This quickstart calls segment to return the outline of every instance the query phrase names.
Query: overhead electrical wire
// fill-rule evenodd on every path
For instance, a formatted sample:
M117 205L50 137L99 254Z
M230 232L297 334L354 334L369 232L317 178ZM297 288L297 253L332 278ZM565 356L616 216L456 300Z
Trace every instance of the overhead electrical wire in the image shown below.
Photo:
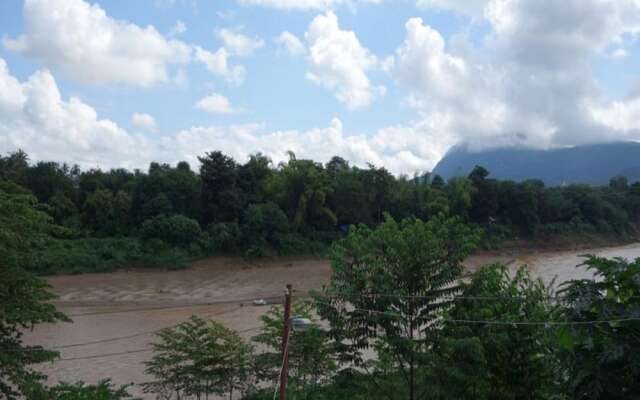
M449 323L468 324L500 325L505 326L560 326L583 325L616 324L640 321L640 318L623 318L603 320L575 321L560 321L554 320L536 321L477 320L441 318L440 321ZM100 312L93 312L71 315L72 317L121 313L140 311L151 311L200 307L228 304L238 304L239 307L211 315L216 316L237 311L246 304L251 304L260 298L252 297L253 298L229 299L204 303L194 303L179 305L139 308ZM496 300L526 300L520 297L494 296L436 296L416 296L393 294L365 294L353 296L362 298L371 296L400 298L441 299ZM81 347L130 339L137 337L154 334L164 329L170 328L175 325L134 334L91 341L55 346L53 350ZM138 353L151 350L149 347L135 350L60 359L56 361L70 361L115 356ZM359 308L354 308L346 311L352 311L377 314L401 318L401 314L391 311L384 311ZM317 298L334 298L338 296L328 296L322 295L309 295L303 296L315 298L317 303L333 306L331 304L318 301ZM261 299L263 300L281 299L283 295L272 295ZM251 327L237 332L244 333L258 329L262 327ZM555 296L547 296L548 299L559 299L565 297ZM44 349L33 349L33 351L47 351Z

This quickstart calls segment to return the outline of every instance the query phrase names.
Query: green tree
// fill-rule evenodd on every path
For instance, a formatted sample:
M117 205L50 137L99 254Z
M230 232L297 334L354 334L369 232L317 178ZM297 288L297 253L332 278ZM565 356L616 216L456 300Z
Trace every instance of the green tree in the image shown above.
M254 204L266 202L266 186L269 178L273 172L271 168L271 159L260 153L249 156L249 161L239 168L239 184L243 193L243 203L250 204Z
M159 239L173 246L188 247L193 243L200 238L202 233L198 222L182 215L174 215L169 217L163 216L159 216L148 220L143 223L139 233L143 239Z
M468 177L474 189L471 196L471 203L470 216L472 220L481 223L485 223L489 222L491 218L495 218L498 210L498 193L495 181L488 179L489 173L486 169L480 166L476 166Z
M252 354L252 347L244 342L235 332L214 321L194 316L173 328L165 329L156 334L157 340L153 345L154 354L151 360L145 363L147 373L156 380L143 385L145 393L153 393L163 399L180 399L194 396L199 399L213 394L222 396L226 394L232 400L234 392L241 391L249 385Z
M198 157L201 163L200 170L200 176L202 181L201 198L203 210L203 219L205 223L218 222L229 222L237 220L243 207L242 201L242 194L238 184L238 166L234 160L218 151L214 151L206 154L204 157Z
M80 172L78 166L71 167L66 164L61 165L55 162L47 162L40 161L36 165L29 167L26 178L27 184L27 188L30 189L39 201L45 203L57 192L61 191L71 198L75 192L74 187Z
M309 160L299 160L290 152L290 160L285 164L281 164L279 174L275 175L270 184L269 191L272 196L278 199L283 209L287 210L294 227L301 229L307 226L323 227L335 225L337 221L334 212L327 207L326 201L330 188L328 177L322 165Z
M475 189L468 178L462 177L456 177L449 179L447 184L446 191L449 200L450 210L453 215L458 216L464 219L468 219L468 214L472 204L472 197L475 191Z
M141 174L136 177L132 192L132 209L136 222L141 222L147 219L162 215L180 214L199 220L201 212L200 202L201 192L201 180L191 169L188 163L183 161L178 163L175 168L167 164L150 163L148 175Z
M421 179L417 176L411 179L406 176L400 176L395 182L395 187L392 192L391 205L388 212L395 218L399 220L412 217L423 219L427 219L429 215L427 206L430 195L430 186L423 183Z
M419 220L408 219L398 223L388 216L386 221L374 230L364 226L353 227L347 237L334 245L330 256L333 270L331 281L317 300L319 314L330 323L330 336L335 342L343 363L365 369L370 363L376 370L372 376L381 375L389 377L388 395L394 399L405 398L412 400L424 398L426 388L421 384L431 348L440 334L440 315L453 304L447 297L458 292L456 283L463 271L462 262L478 242L478 233L456 219L434 218L425 223ZM375 351L376 357L366 362L363 352L368 349Z
M289 231L289 222L285 213L274 203L266 203L264 204L253 204L248 207L244 213L242 221L242 231L245 245L254 256L257 253L262 253L267 244L279 249L279 236Z
M51 209L50 215L51 214L56 224L68 226L71 225L76 225L79 223L78 216L78 210L74 202L62 192L58 191L50 198L48 204Z
M137 218L140 219L145 220L161 216L166 216L174 214L174 208L168 196L164 193L160 193L143 203L141 207L137 213Z
M115 194L108 189L98 189L86 199L84 210L84 219L86 224L99 236L114 236L126 234L128 230L131 201L129 196L124 191L119 191Z
M498 186L498 197L500 204L501 220L510 223L521 230L525 234L532 235L535 231L540 222L539 204L541 195L544 189L544 185L542 181L536 180L529 180L521 183L517 183L510 181L502 181Z
M471 281L461 285L461 296L445 317L442 339L436 346L438 355L434 376L440 387L443 399L452 398L452 389L456 391L456 399L479 400L483 399L500 400L545 400L559 394L555 374L558 365L554 352L554 332L543 324L553 318L552 309L544 283L540 280L531 278L526 267L520 268L513 277L505 266L497 264L483 267L473 275ZM532 325L516 325L530 322L540 322Z
M211 250L223 252L233 252L240 249L242 235L240 227L237 222L231 222L227 223L213 223L207 226L206 231L211 242Z
M22 186L27 186L27 177L29 166L29 159L27 154L21 150L18 151L11 153L6 156L0 156L0 179L2 180L9 181Z
M439 175L435 175L432 180L431 185L434 189L441 190L445 187L445 182L443 178Z
M565 298L561 308L564 319L577 324L565 327L559 336L562 352L563 370L569 392L574 399L583 400L609 399L614 400L629 400L638 398L640 391L640 323L637 319L640 315L640 257L632 262L618 258L612 260L589 255L584 264L590 270L594 272L595 279L574 280L565 284L560 292ZM612 321L614 322L593 323L589 321Z
M369 168L365 171L363 179L366 187L370 203L375 214L374 219L377 223L382 223L384 213L389 210L389 205L392 187L394 183L394 177L384 168L377 168L373 165L369 163Z
M84 204L86 198L98 189L108 189L114 193L122 191L131 196L136 182L141 176L139 173L135 174L127 170L121 169L113 169L105 172L99 169L92 169L81 172L78 178L78 204Z
M629 187L627 178L624 176L617 176L612 178L611 177L609 185L613 190L617 191L622 192L626 191Z
M314 318L314 308L312 303L306 302L296 302L292 307L292 316L306 318L312 321L312 326L304 332L293 330L291 334L288 351L289 355L289 361L290 385L295 388L296 392L304 394L307 389L313 389L312 386L326 384L332 376L336 368L335 356L327 333L323 331L318 323ZM282 331L284 322L282 306L274 306L265 314L260 317L263 325L262 330L259 335L255 336L252 340L265 350L256 356L256 368L258 379L266 384L272 384L277 383L282 363Z
M364 179L365 171L355 168L349 168L344 160L334 158L331 162L327 164L327 171L330 178L331 189L327 195L327 204L330 209L335 211L336 218L339 225L349 225L361 223L369 225L373 224L374 219L371 211L369 195Z
M61 313L57 312L54 306L48 302L55 297L50 291L46 282L28 273L24 269L34 262L33 247L41 245L50 229L50 219L46 214L36 209L37 201L32 195L24 194L23 190L15 185L0 181L0 349L0 394L7 399L18 399L25 390L40 382L45 377L31 368L33 364L54 360L59 354L45 349L40 346L26 346L22 341L23 331L43 323L52 323L69 320Z

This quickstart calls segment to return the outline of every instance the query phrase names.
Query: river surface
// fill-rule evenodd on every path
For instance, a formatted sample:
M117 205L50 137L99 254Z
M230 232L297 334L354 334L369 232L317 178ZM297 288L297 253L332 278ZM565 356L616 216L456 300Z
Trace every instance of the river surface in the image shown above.
M253 299L265 299L270 302L280 302L285 283L292 283L298 295L319 288L329 280L331 272L328 261L314 259L257 263L246 263L235 259L215 258L196 262L192 268L181 271L162 272L144 271L52 277L49 281L59 298L55 304L73 319L73 323L40 326L25 335L27 343L37 343L61 352L61 360L41 365L39 369L48 375L50 383L61 381L74 382L80 380L91 383L110 376L116 384L133 383L132 393L145 399L154 399L152 395L144 394L138 385L149 380L144 371L144 362L152 356L149 347L154 331L180 323L194 314L212 318L239 332L245 339L255 335L260 325L259 318L268 308L253 305ZM471 271L481 265L498 261L507 263L514 272L520 265L527 265L533 275L556 285L568 280L593 277L592 273L577 265L583 263L580 255L588 253L604 257L621 257L629 259L640 257L640 243L625 246L575 251L472 256L466 264Z

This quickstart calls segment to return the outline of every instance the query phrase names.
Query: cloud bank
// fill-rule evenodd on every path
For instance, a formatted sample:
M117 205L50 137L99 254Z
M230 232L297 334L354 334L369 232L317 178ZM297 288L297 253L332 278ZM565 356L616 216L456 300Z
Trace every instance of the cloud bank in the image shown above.
M397 173L413 170L428 170L451 142L435 148L429 127L421 123L386 127L371 135L346 133L340 119L333 118L328 126L304 131L295 130L269 131L261 124L250 124L226 126L196 126L168 135L150 137L129 132L111 120L99 117L95 109L78 98L63 99L53 76L48 70L38 71L22 83L10 73L4 60L0 58L0 153L23 149L35 160L74 161L84 168L103 167L147 168L151 161L175 163L184 159L197 166L197 157L207 151L220 150L242 162L252 153L261 152L271 157L276 163L287 159L287 150L293 151L300 157L326 162L334 155L339 155L363 167L369 162L386 167ZM215 93L202 100L200 106L210 112L228 112L231 106L225 98ZM155 127L155 121L150 115L137 113L132 116L133 123L142 128Z
M174 132L151 136L129 132L113 121L99 116L94 108L77 97L64 99L50 70L83 83L145 87L187 80L184 64L199 63L214 76L234 86L244 82L248 70L237 60L270 50L261 38L244 34L242 30L216 29L215 35L222 45L214 50L175 39L181 29L165 37L152 26L144 27L109 17L99 5L79 0L24 0L25 34L2 40L6 48L41 61L46 66L22 82L11 74L5 61L0 58L0 152L23 148L35 159L72 160L89 167L145 167L150 160L173 162L184 159L192 162L205 151L219 149L243 161L249 153L262 152L279 161L286 159L286 150L322 161L338 154L361 166L370 161L398 173L430 170L450 146L463 141L475 149L508 145L547 148L606 141L640 139L640 86L634 86L623 96L610 96L593 73L595 62L624 63L640 33L640 3L636 0L578 0L552 1L520 0L416 0L420 8L454 13L466 19L470 26L482 26L482 36L470 38L464 30L447 37L419 16L404 21L404 37L390 54L377 54L362 43L355 31L343 28L334 9L338 6L356 4L356 0L238 0L244 5L311 12L305 35L299 37L285 30L274 40L279 48L306 61L305 76L350 111L365 112L375 102L385 102L386 87L373 79L373 72L389 74L384 85L396 84L404 94L404 104L416 112L411 120L363 133L333 117L326 126L307 130L272 130L265 123L221 126L194 126ZM233 114L240 110L219 93L194 101L196 107L213 114ZM132 114L132 124L141 130L158 131L154 118L145 114Z

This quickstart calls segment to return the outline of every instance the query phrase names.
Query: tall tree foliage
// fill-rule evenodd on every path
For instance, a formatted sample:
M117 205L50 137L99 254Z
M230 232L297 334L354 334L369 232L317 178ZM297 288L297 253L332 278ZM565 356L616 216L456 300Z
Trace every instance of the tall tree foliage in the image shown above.
M26 346L22 340L23 330L32 328L38 324L68 320L64 315L56 311L55 307L48 302L54 298L46 282L25 271L32 261L32 247L40 244L49 229L50 219L46 214L36 209L37 200L14 185L0 180L0 348L0 394L9 399L18 399L23 392L41 381L45 377L33 369L31 365L55 359L58 354L38 346Z
M386 221L374 230L364 226L352 228L347 237L334 245L331 255L333 273L330 282L317 301L319 314L330 322L330 333L336 344L343 363L351 363L357 367L366 367L369 363L378 370L391 370L397 383L392 398L423 399L426 389L421 383L424 377L424 366L428 364L429 352L440 333L439 316L452 305L448 297L458 292L456 282L462 274L462 263L478 241L478 233L456 219L435 218L426 223L419 220L405 220L399 223L388 217ZM367 360L364 354L366 350L376 352L375 360Z
M335 358L328 335L314 318L314 309L312 303L306 302L296 302L292 308L292 315L297 317L306 318L312 321L312 325L305 332L292 330L288 350L290 385L295 387L297 392L304 393L309 387L325 384L329 381L336 369ZM270 385L277 383L282 363L282 347L283 309L280 305L272 308L260 318L263 325L261 332L253 338L254 342L266 350L256 356L256 369L258 373L259 380Z
M270 192L278 201L283 208L289 212L289 216L294 226L299 229L307 226L325 228L332 226L337 222L335 214L326 205L326 201L330 188L327 175L322 165L311 160L299 160L290 152L290 160L285 164L281 164L280 171L270 183Z
M252 349L235 333L217 322L193 316L189 320L171 328L163 330L156 334L158 340L153 343L154 354L151 360L145 363L147 373L156 380L143 385L145 392L155 394L162 399L179 399L192 397L207 398L211 395L228 395L231 400L234 393L240 391L248 385Z
M216 222L230 222L238 219L240 212L243 207L241 202L242 198L238 182L238 166L234 160L218 151L207 153L205 157L198 157L201 164L200 171L200 176L202 181L201 198L203 210L203 220L205 223Z
M380 224L383 220L384 212L388 210L391 197L392 188L394 181L393 176L384 168L377 168L373 165L369 163L369 167L363 174L364 182L368 189L369 201L375 214L373 220Z
M89 226L97 236L118 236L125 235L129 229L129 219L131 204L131 200L128 194L123 191L119 191L114 193L108 189L98 189L87 197L84 209L84 214L85 224Z
M598 399L629 400L638 398L640 391L640 303L640 257L632 262L621 259L607 259L591 256L585 262L586 267L594 273L595 279L589 280L585 279L568 282L561 292L565 298L562 309L563 317L577 324L568 326L561 332L560 341L565 369L566 383L572 397L579 400L594 400ZM594 323L590 321L612 321L610 322Z
M462 284L461 296L446 316L441 341L436 345L438 356L432 379L438 388L439 398L450 398L455 392L455 399L481 400L550 399L560 394L557 380L554 375L558 365L554 350L555 330L543 324L553 319L552 308L547 290L542 280L531 278L526 267L521 267L513 277L506 267L501 265L488 265L476 272L470 282ZM517 325L532 322L532 325Z
M0 156L0 179L11 182L26 187L27 185L27 175L29 171L29 157L24 151L20 150L10 153L6 156Z

